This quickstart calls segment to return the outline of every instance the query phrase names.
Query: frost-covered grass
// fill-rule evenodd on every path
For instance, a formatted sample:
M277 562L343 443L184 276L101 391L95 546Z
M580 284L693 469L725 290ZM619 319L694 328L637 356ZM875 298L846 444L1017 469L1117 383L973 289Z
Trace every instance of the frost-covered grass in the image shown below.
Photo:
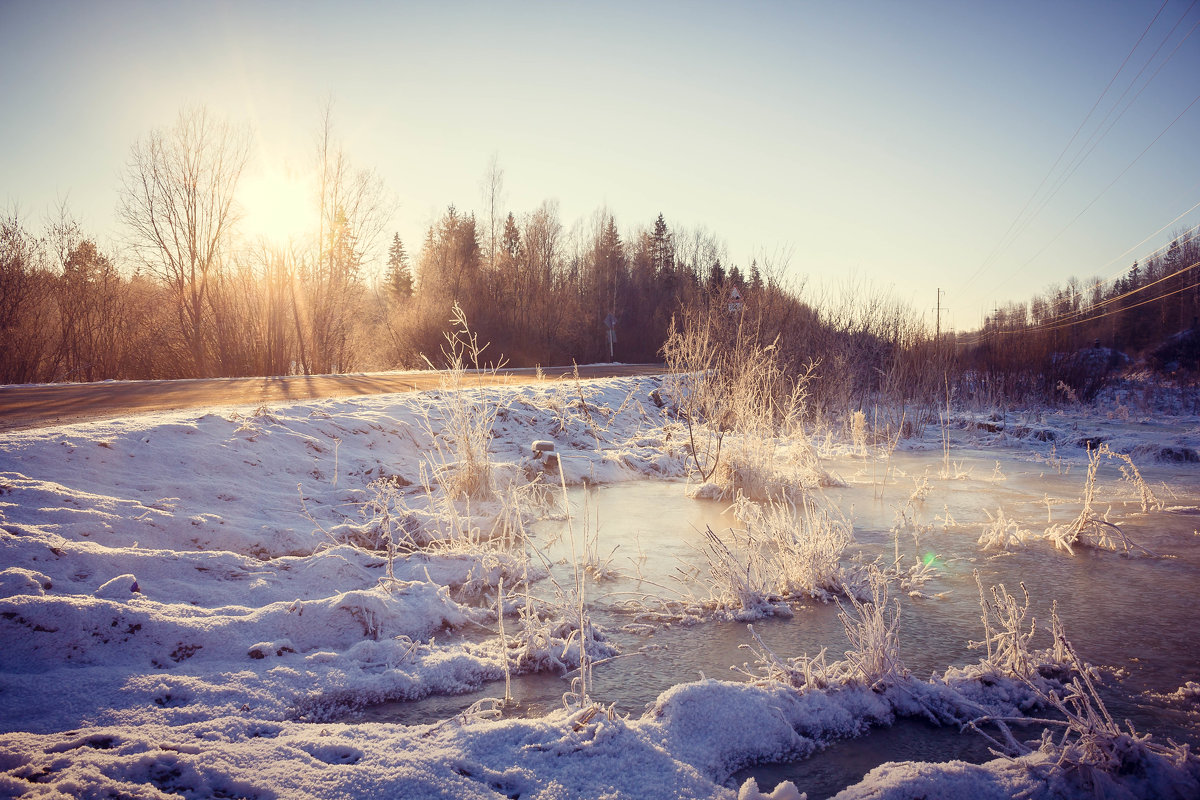
M1135 487L1142 513L1162 510L1164 506L1144 479L1129 455L1115 452L1104 443L1095 448L1088 447L1085 478L1079 512L1068 521L1048 524L1040 534L1021 527L1017 521L1006 517L1003 507L994 514L985 510L988 520L977 542L984 550L1010 550L1024 547L1031 541L1045 540L1059 550L1074 556L1076 548L1089 548L1117 552L1126 556L1156 556L1151 551L1131 539L1119 525L1110 520L1108 511L1102 512L1097 509L1098 470L1104 459L1118 461L1123 479ZM1050 499L1047 495L1046 501L1048 514L1052 513Z
M1105 443L1094 449L1090 449L1080 513L1068 523L1050 526L1043 535L1057 548L1073 554L1074 548L1084 546L1120 552L1126 555L1155 555L1143 547L1130 540L1119 526L1109 520L1106 514L1101 514L1094 508L1097 472L1103 457L1120 460L1123 476L1137 487L1143 514L1153 505L1161 510L1161 506L1128 455L1114 453Z
M483 354L488 345L479 343L477 335L471 331L460 307L455 304L450 322L453 327L445 336L446 342L442 349L444 399L435 406L426 406L420 424L432 445L423 468L424 483L436 482L442 496L451 499L490 499L497 490L490 449L493 431L506 394L491 387L491 382L480 379L481 373L491 378L504 363L484 364Z
M862 686L874 691L882 691L903 681L908 674L901 661L899 628L900 610L899 601L889 602L886 576L876 568L867 572L869 598L862 601L847 591L846 606L840 606L838 615L849 646L842 659L829 662L824 649L814 657L806 656L781 658L756 633L752 625L748 626L754 644L746 646L754 656L754 667L744 664L735 670L762 685L781 684L800 690L811 690L839 686Z
M1058 714L1048 718L1014 718L986 717L970 722L971 727L987 736L996 746L994 753L1011 759L1044 782L1046 795L1057 796L1135 797L1142 796L1185 798L1200 792L1200 764L1185 745L1155 742L1151 736L1139 733L1128 720L1122 727L1112 717L1097 690L1092 668L1081 660L1059 626L1055 624L1055 649L1061 667L1070 677L1050 689L1044 681L1022 678L1036 693L1040 705ZM1040 739L1029 743L1016 740L1006 723L1017 722L1044 726ZM995 723L999 732L997 739L979 729L983 722Z
M719 534L710 527L705 530L704 554L707 564L708 597L691 595L684 599L702 613L744 620L779 614L790 615L789 600L812 599L828 602L847 591L847 585L854 582L842 563L853 540L852 524L833 507L810 498L797 503L785 500L759 504L740 496L732 508L741 526Z

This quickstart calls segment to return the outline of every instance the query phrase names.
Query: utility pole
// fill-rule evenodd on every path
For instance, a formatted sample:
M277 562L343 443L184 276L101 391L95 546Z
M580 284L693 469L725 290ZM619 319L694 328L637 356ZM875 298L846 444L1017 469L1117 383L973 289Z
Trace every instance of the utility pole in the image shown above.
M936 320L935 331L935 340L940 342L940 326L941 302L942 291L939 286L937 290Z
M937 296L935 309L936 313L935 324L935 355L940 358L941 344L940 321L942 310L941 299L945 291L939 288L937 290Z

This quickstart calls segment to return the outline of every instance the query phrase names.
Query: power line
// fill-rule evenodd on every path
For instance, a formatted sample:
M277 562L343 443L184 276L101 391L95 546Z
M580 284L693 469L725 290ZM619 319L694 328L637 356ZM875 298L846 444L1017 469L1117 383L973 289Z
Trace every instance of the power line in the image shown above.
M1056 320L1031 326L1027 325L1023 327L1003 332L1029 332L1037 330L1047 325L1078 317L1142 291L1165 280L1175 276L1191 267L1185 268L1153 282L1104 300L1086 309L1080 309ZM1180 242L1188 243L1197 237L1193 236L1200 228L1200 223L1175 235L1172 242L1161 246L1139 258L1138 262L1148 262L1166 250ZM1198 202L1150 235L1105 265L1106 267L1127 255L1138 246L1159 233L1191 211L1200 206ZM1126 275L1126 270L1122 269L1105 279L1097 281L1091 284L1093 290ZM1082 291L1070 294L1069 300L1082 297ZM998 333L993 331L986 334Z
M1200 206L1200 202L1198 202L1161 227L1104 265L1099 269L1104 270L1113 264L1127 256L1150 239L1159 234L1167 228ZM1144 255L1143 259L1152 257L1170 245L1165 245L1145 256ZM1189 229L1188 233L1197 229L1199 225ZM1123 274L1123 272L1116 273L1113 277Z
M1100 270L1105 270L1125 257L1154 237L1158 235L1185 216L1200 207L1200 202L1197 202L1131 247L1100 267ZM1122 267L1106 277L1093 279L1088 287L1092 288L1110 283L1124 276L1127 272L1126 268ZM1186 241L1192 238L1191 234L1200 229L1200 223L1188 229L1172 234L1173 239ZM1150 260L1170 247L1170 242L1136 259L1138 262ZM1083 292L1074 292L1069 299L1081 298Z
M1159 65L1155 71L1111 122L1105 127L1106 123L1158 54L1167 43L1183 21L1200 0L1194 0L1168 32L1101 121L1096 129L1083 144L1081 150L1057 181L1053 190L1040 204L1030 217L1029 221L1043 210L1077 171L1113 128L1131 107L1200 24L1199 19Z
M1115 281L1121 278L1128 272L1123 268L1105 278L1099 279L1089 285L1093 288L1093 289ZM1175 241L1182 239L1186 242L1192 239L1192 234L1199 230L1200 230L1200 224L1181 232L1175 237ZM1172 245L1169 243L1163 245L1155 250L1141 257L1138 261L1148 261L1168 249ZM1073 292L1067 300L1071 301L1082 297L1082 292ZM1101 304L1105 304L1118 298L1111 298L1102 302ZM1161 228L1152 236L1162 231L1162 228ZM1114 262L1110 261L1105 267L1110 265ZM1200 206L1198 202L1193 208ZM1076 314L1084 312L1081 311L1079 312L1072 312ZM1131 252L1127 250L1126 253Z
M1134 295L1190 270L1200 265L1200 261L1196 261L1170 274L1123 294L1089 307L1086 312L1087 316L1081 316L1081 312L1074 312L1065 319L1061 318L1047 322L1025 327L981 332L974 339L959 343L968 346L979 344L988 339L997 336L1017 334L1027 334L1060 330L1106 318L1115 314L1125 312L1180 293L1189 289L1200 287L1200 281L1173 291L1152 297L1132 305L1114 309L1101 314L1090 314L1090 312Z
M1043 254L1053 244L1080 218L1097 202L1179 121L1200 99L1199 93L1132 161L1107 185L1047 243L1013 272L1022 270ZM990 289L989 293L1000 287L998 283ZM1011 278L1012 273L1005 277Z
M1003 250L1011 244L1009 237L1056 169L1115 82L1170 0L1164 1L1091 107L1034 191L1009 225L1001 239L981 264L967 279L961 288L965 289L986 269Z

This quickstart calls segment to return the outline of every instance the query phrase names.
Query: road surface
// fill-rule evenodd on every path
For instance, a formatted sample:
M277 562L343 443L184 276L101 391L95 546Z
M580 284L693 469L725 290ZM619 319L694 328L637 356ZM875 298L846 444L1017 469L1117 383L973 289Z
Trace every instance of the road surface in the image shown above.
M413 391L440 388L444 374L433 370L342 375L140 381L118 381L70 384L43 384L0 387L0 431L39 427L137 414L207 406L266 404L314 399ZM662 365L590 365L578 367L580 378L594 378L660 374L665 370ZM535 369L507 369L487 378L489 382L520 383L535 380ZM546 378L565 378L573 376L571 367L543 368Z

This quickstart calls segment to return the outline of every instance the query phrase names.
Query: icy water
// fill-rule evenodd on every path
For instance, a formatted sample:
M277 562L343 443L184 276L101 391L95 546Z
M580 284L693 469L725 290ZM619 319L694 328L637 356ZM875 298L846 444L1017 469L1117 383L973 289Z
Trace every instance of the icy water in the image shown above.
M980 659L966 644L982 635L975 569L986 586L1003 583L1017 597L1024 582L1039 622L1047 622L1055 600L1070 639L1083 659L1106 669L1103 696L1114 719L1130 719L1138 730L1200 746L1200 715L1196 704L1164 698L1189 680L1200 680L1200 513L1200 467L1150 467L1142 472L1169 509L1142 514L1134 487L1122 479L1115 462L1102 463L1094 506L1159 558L1129 558L1110 552L1079 549L1073 557L1039 540L1013 552L982 551L977 542L988 513L1003 512L1022 527L1040 532L1048 521L1066 522L1078 512L1085 476L1084 466L991 453L954 453L948 469L940 453L898 453L889 461L847 460L824 464L849 486L826 490L826 499L854 522L855 541L849 552L891 560L897 543L892 528L900 523L899 547L906 564L927 559L938 575L921 589L925 597L902 597L901 653L906 666L919 677ZM588 598L594 617L625 655L595 669L591 696L636 716L668 687L702 676L738 680L731 667L749 661L747 625L733 622L641 627L628 604L662 597L707 596L703 532L738 526L724 503L688 499L680 483L640 482L572 491L573 541L560 520L540 523L536 531L562 585L571 582L570 558L586 555L606 566L609 576L589 581ZM871 768L888 760L985 760L990 757L980 736L903 721L895 727L835 745L799 763L756 767L737 777L755 776L764 789L791 778L815 800L856 782ZM824 647L834 659L847 647L835 604L795 604L793 617L758 620L754 628L779 656L815 655ZM503 696L502 683L467 695L380 706L366 712L368 719L420 723L453 716L479 698ZM513 679L513 690L522 714L537 715L560 705L569 682L556 676L536 675Z

